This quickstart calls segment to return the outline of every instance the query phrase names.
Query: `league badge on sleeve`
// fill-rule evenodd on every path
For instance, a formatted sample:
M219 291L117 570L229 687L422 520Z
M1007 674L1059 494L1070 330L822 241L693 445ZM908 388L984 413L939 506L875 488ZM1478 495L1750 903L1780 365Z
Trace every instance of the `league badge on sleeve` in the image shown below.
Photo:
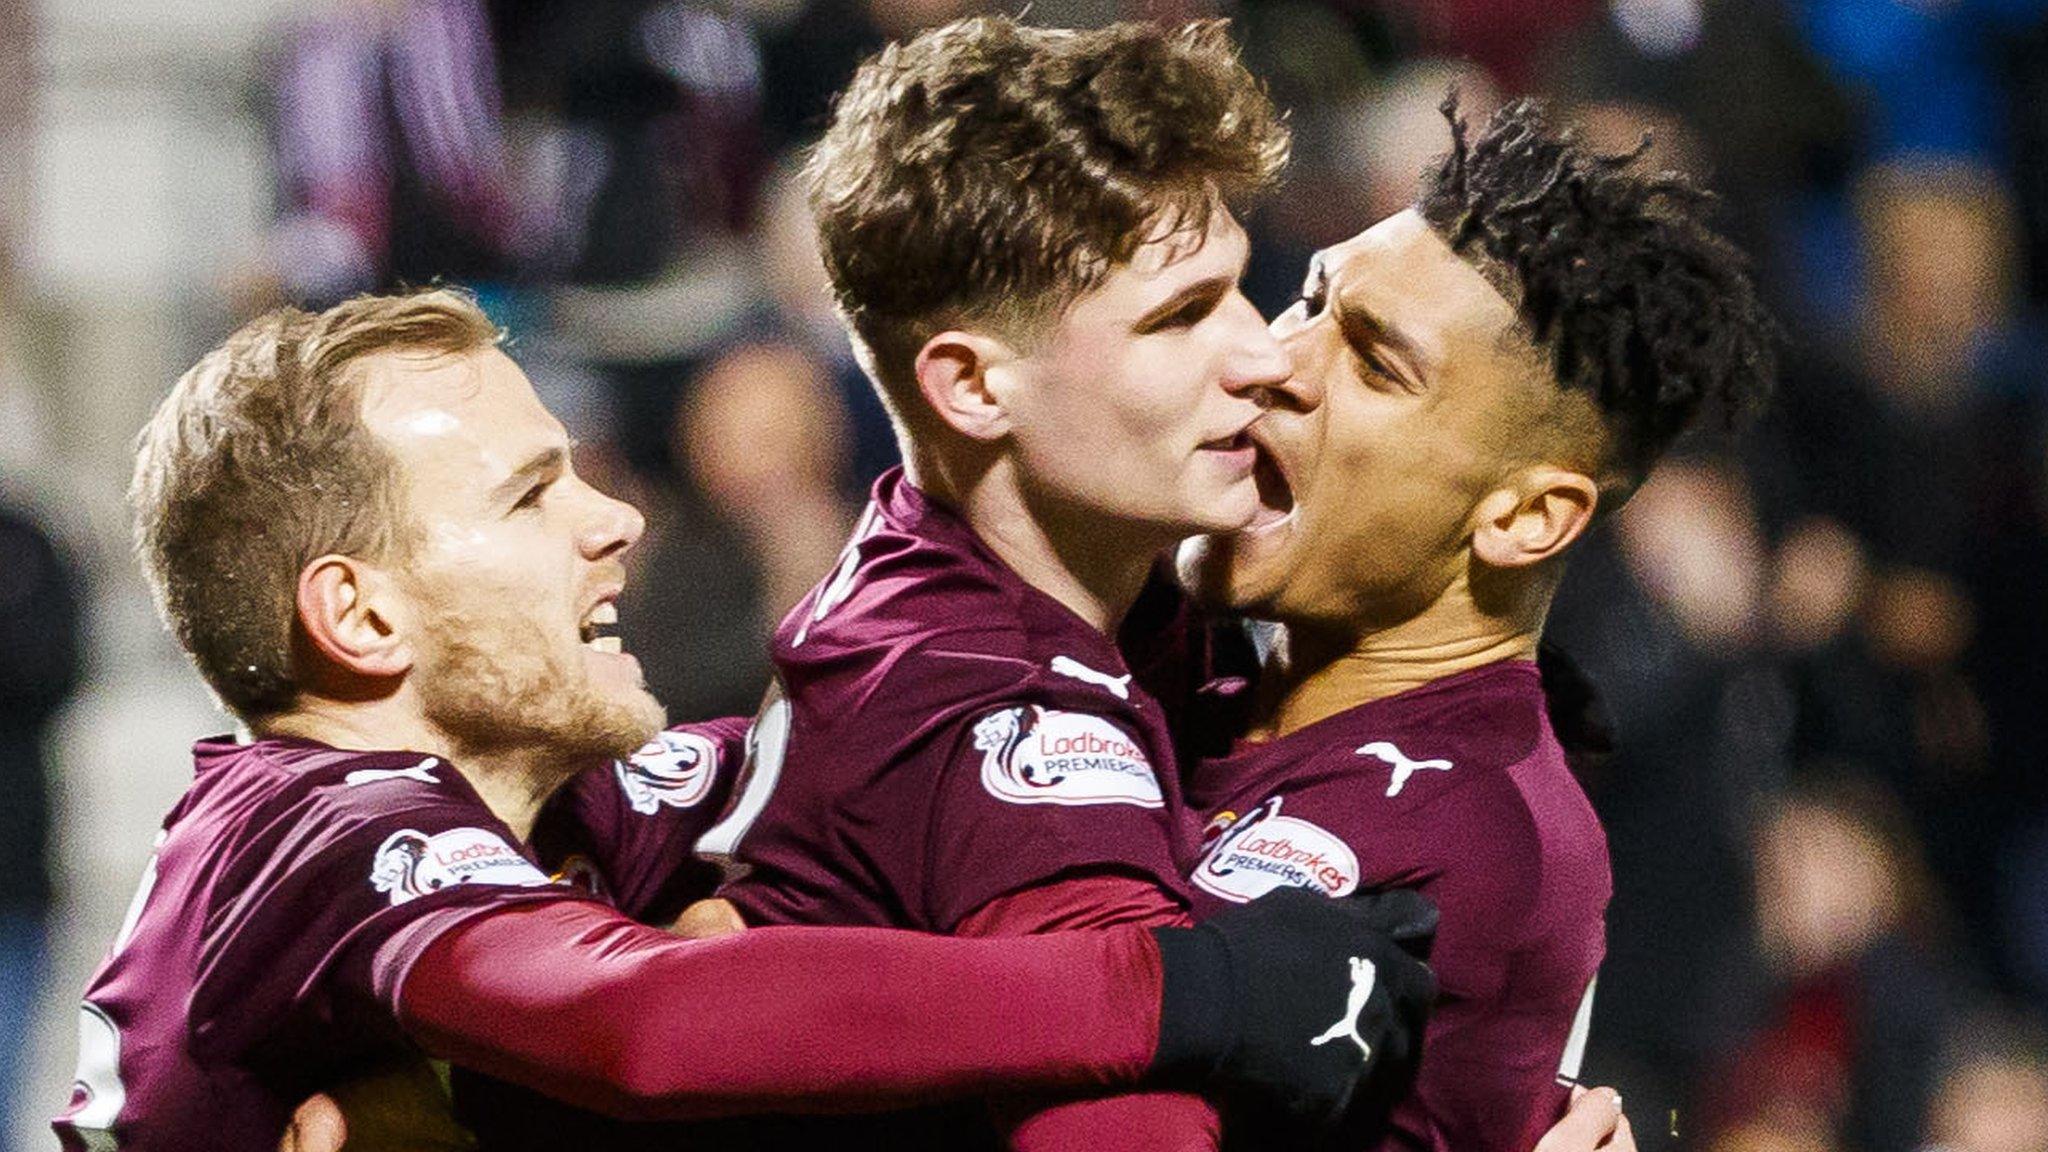
M1007 707L983 717L974 727L974 748L983 754L981 777L985 789L997 798L1010 803L1066 805L1129 804L1146 808L1161 808L1164 802L1159 781L1142 746L1111 722L1095 715L1032 706Z
M370 881L376 892L387 894L393 907L439 890L459 884L481 884L515 886L543 886L552 881L498 834L479 828L459 828L432 835L406 829L393 833L380 845L373 860Z
M1282 798L1275 795L1240 818L1227 813L1213 821L1209 830L1211 842L1192 878L1198 888L1236 903L1246 903L1284 886L1303 887L1335 897L1348 895L1357 889L1361 870L1355 853L1341 838L1312 822L1281 814Z
M633 811L653 816L661 807L691 808L709 795L716 776L719 756L717 747L709 738L689 731L664 731L625 760L615 762L616 777Z

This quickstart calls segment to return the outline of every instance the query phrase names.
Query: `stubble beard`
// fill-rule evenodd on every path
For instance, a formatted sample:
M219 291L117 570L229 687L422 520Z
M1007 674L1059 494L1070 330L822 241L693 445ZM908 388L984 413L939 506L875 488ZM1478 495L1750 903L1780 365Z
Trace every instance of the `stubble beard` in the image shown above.
M474 753L514 752L526 757L540 752L573 770L590 761L621 758L640 748L665 725L665 710L644 688L608 695L593 686L575 651L565 654L538 621L515 612L447 610L438 613L431 659L419 683L425 717L462 747Z

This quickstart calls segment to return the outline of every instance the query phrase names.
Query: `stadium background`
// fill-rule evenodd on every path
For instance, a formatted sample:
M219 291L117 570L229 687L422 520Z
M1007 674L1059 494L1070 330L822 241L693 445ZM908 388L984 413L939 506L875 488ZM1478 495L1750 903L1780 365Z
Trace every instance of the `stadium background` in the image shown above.
M2048 1148L2048 1074L2039 1025L2048 1000L2048 441L2040 308L2048 299L2048 2L2029 0L1271 0L1224 9L1297 130L1297 159L1287 189L1254 218L1253 298L1270 313L1286 305L1307 254L1398 208L1444 132L1434 106L1454 80L1475 108L1523 89L1554 95L1616 149L1652 125L1659 162L1709 174L1790 333L1780 404L1748 438L1693 445L1578 559L1550 631L1606 690L1622 748L1585 777L1610 830L1618 882L1588 1075L1623 1087L1644 1148L2010 1152ZM22 1086L0 1139L41 1148L73 1066L73 996L116 929L162 815L188 780L187 742L224 725L156 622L124 549L129 438L174 376L256 308L443 276L478 288L544 395L583 441L581 465L650 516L621 628L677 717L751 710L764 677L759 637L830 563L865 484L894 451L833 324L789 181L790 159L859 55L884 40L971 10L973 0L261 0L0 0L0 761L0 1061L15 1058ZM1051 24L1210 14L1209 0L1035 0L1029 18Z

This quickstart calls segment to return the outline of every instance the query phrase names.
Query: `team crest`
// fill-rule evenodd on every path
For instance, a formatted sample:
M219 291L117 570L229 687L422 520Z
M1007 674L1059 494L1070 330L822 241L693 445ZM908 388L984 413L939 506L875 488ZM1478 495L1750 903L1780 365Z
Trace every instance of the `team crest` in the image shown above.
M662 807L691 808L709 795L717 773L719 756L716 744L705 736L689 731L664 731L625 760L615 762L615 775L633 811L652 816Z
M1159 809L1164 803L1160 785L1144 749L1115 725L1098 716L1031 706L1005 708L982 718L973 728L975 749L983 754L981 777L985 788L1000 800L1021 804L1087 805L1119 803Z
M388 895L394 907L448 887L471 883L516 886L536 886L550 884L549 878L495 832L477 828L460 828L433 835L407 829L392 833L377 850L369 879L376 892Z
M1235 903L1248 902L1282 887L1306 887L1334 897L1351 894L1358 886L1361 871L1355 853L1341 838L1314 823L1282 814L1282 797L1274 796L1241 817L1221 816L1207 829L1208 848L1192 879L1200 889Z

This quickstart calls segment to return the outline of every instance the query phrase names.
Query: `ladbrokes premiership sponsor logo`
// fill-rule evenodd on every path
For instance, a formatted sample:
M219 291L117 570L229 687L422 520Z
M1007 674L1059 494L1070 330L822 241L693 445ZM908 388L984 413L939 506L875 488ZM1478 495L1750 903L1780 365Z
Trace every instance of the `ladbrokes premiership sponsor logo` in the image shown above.
M394 907L455 884L478 884L533 886L550 884L550 879L496 833L476 828L459 828L430 836L410 829L395 832L384 841L375 855L370 880L375 890L388 895Z
M707 737L688 731L665 731L625 760L615 762L615 773L622 790L634 811L653 816L661 807L690 808L708 796L716 776L719 756L717 746Z
M1164 805L1160 785L1143 748L1111 722L1094 715L1026 706L1003 709L984 717L974 726L975 749L983 753L981 777L985 788L999 799L1018 804L1086 805L1120 803L1155 809Z
M1194 883L1205 891L1234 902L1248 902L1283 886L1310 888L1332 896L1345 896L1357 888L1360 870L1354 851L1334 834L1310 822L1281 814L1282 798L1276 795L1240 818L1210 827L1213 841L1193 876Z

